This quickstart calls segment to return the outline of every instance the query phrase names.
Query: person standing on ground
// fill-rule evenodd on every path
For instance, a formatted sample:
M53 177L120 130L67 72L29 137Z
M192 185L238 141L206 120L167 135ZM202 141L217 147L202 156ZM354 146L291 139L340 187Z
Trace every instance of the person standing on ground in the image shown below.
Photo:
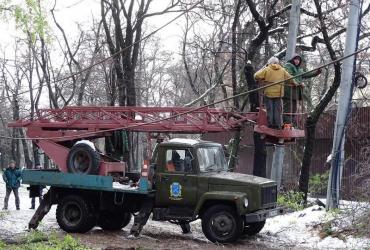
M20 186L21 175L21 171L17 168L15 164L16 164L14 160L11 160L8 167L5 171L3 175L3 180L5 181L6 185L6 195L4 199L4 205L3 210L7 210L8 208L8 203L9 197L12 191L13 191L15 197L15 201L16 209L19 210L20 208L20 204L18 190Z
M284 95L284 81L292 77L279 63L279 59L276 57L271 57L268 61L267 65L258 71L254 74L254 78L261 84L267 85L276 82L281 82L281 83L273 85L264 89L263 93L264 95L264 101L266 109L268 122L268 127L276 129L282 129L282 98ZM291 79L292 80L288 80L288 84L295 85L295 81Z
M317 70L309 73L303 74L304 72L301 67L302 59L300 55L294 54L292 58L283 66L289 74L293 76L298 76L294 78L298 86L286 86L285 92L283 97L284 109L284 113L297 113L297 101L303 100L303 88L304 86L302 82L304 78L305 79L315 77L321 73L321 69L317 69ZM284 115L283 117L284 123L294 124L293 115Z
M43 198L43 189L46 187L42 185L35 185L30 187L31 189L30 195L33 192L37 193L37 196L32 197L31 198L31 205L30 209L35 209L35 203L36 197L38 197L39 201L39 203L40 205ZM41 167L40 165L36 165L35 167L36 171L37 169L41 169Z

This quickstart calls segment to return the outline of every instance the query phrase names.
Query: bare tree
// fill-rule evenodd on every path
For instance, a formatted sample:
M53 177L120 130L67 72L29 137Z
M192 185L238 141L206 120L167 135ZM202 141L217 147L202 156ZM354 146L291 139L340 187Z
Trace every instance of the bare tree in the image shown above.
M92 53L88 63L84 68L88 70L83 71L83 67L79 61L77 57L82 45L85 41L85 36L84 31L80 30L79 38L77 42L73 51L64 30L61 26L57 21L54 12L55 4L54 7L51 11L52 16L55 23L58 28L62 34L63 38L67 51L64 53L66 58L68 56L67 63L73 84L73 88L76 89L77 87L77 100L76 102L77 106L81 106L83 102L84 95L86 87L90 79L91 74L93 70L92 66L95 62L96 55L97 55L102 45L99 40L100 38L100 32L102 21L98 23L95 34ZM73 97L74 89L68 100L65 100L65 104L67 105ZM74 67L80 73L76 75L73 71Z

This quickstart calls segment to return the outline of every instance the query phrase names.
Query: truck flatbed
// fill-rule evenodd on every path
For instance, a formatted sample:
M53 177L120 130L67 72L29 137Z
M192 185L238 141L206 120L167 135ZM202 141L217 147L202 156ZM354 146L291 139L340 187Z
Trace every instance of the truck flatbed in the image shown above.
M32 185L40 185L56 187L65 188L78 189L93 190L113 192L130 193L145 194L149 194L155 192L154 190L144 190L137 187L131 187L128 185L124 185L114 182L112 176L87 175L81 174L69 173L65 173L55 170L22 170L22 183Z

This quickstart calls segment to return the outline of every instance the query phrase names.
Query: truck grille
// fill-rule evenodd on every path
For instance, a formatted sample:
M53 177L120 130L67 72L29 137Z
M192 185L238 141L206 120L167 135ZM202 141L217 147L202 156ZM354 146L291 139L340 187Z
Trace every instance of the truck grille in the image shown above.
M273 205L277 200L277 187L275 184L274 186L264 187L261 188L261 202L263 207L268 207L268 205Z

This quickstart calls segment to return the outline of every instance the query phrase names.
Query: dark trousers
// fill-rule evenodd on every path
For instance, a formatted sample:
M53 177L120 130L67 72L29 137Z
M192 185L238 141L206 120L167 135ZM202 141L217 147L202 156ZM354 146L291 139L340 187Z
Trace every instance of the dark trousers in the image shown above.
M34 197L32 198L31 199L31 208L35 208L35 202L36 198ZM38 195L39 203L40 204L42 200L42 195L40 195L39 197Z
M40 204L43 198L42 194L43 192L43 188L45 187L38 185L34 185L36 186L31 186L30 189L30 197L32 193L33 198L32 196L31 199L31 209L34 209L35 207L35 201L37 197L39 200L39 204Z
M283 124L282 123L282 99L280 98L270 98L265 96L264 101L267 113L268 126L273 128L277 128L281 129Z
M8 207L8 205L9 197L12 191L13 191L15 198L15 204L17 209L19 209L20 205L18 190L18 188L10 188L6 187L6 195L4 199L4 209L7 209Z

